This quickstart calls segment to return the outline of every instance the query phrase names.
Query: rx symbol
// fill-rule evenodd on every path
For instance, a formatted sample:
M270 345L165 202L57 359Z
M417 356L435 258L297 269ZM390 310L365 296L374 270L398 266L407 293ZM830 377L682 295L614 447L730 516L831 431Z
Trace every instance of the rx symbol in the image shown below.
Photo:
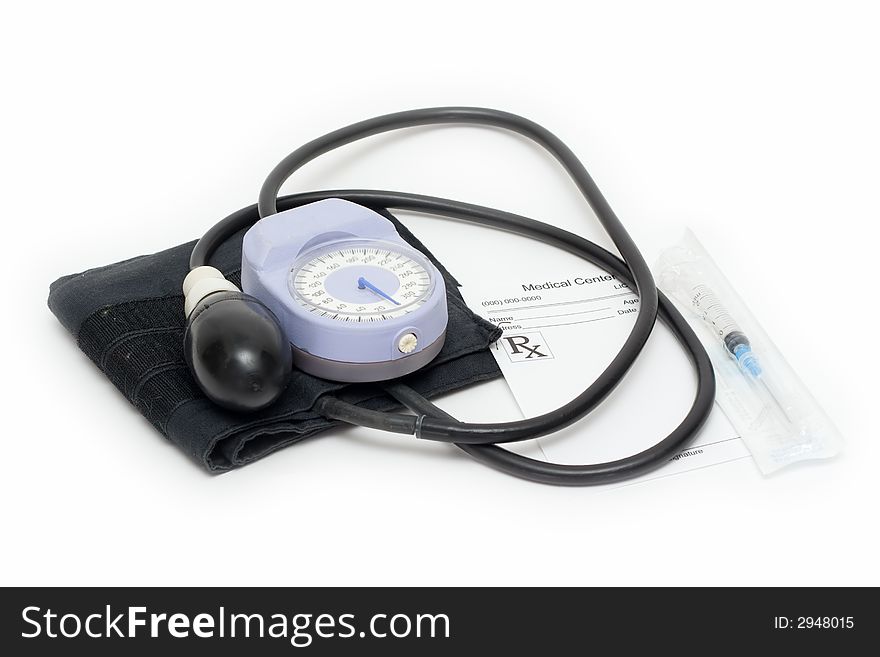
M544 353L538 350L544 345L538 344L530 344L529 337L522 335L517 336L505 336L503 339L507 341L510 354L513 355L524 356L525 361L534 357L540 358L549 357L549 353Z

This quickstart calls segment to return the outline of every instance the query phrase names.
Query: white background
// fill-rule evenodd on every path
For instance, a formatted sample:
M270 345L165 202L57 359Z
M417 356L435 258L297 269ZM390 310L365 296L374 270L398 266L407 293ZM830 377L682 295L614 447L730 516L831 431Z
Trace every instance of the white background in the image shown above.
M466 2L179 3L21 2L5 10L0 28L4 255L1 584L771 584L880 584L878 561L877 272L880 160L877 15L874 3ZM453 449L359 429L333 432L223 476L208 476L151 428L81 353L45 306L48 286L56 277L190 240L227 213L255 201L263 177L284 154L319 134L378 113L443 104L486 105L517 112L547 125L578 153L650 261L688 225L694 229L846 438L846 454L832 462L802 466L765 479L748 460L615 490L553 488L519 481L484 468ZM549 221L609 245L592 215L550 158L525 141L492 131L445 127L379 138L311 164L285 188L371 187L417 191L497 206ZM516 267L486 230L420 217L408 222L463 282L479 274L478 255L498 266ZM513 419L517 410L502 381L444 398L441 405L465 420Z

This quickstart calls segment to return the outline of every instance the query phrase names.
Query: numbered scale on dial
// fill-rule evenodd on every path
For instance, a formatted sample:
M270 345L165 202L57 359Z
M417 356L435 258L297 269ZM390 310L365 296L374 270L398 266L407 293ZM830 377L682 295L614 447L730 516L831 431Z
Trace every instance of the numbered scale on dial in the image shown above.
M402 317L416 310L430 298L435 282L432 275L432 269L418 252L397 245L375 240L352 240L309 251L296 261L290 271L289 284L293 296L312 313L342 322L382 322Z

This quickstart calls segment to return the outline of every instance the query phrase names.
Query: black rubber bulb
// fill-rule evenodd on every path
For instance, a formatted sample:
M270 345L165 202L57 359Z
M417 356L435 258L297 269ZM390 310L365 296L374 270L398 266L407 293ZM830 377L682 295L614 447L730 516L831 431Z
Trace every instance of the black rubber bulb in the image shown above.
M292 368L291 346L284 334L274 313L256 298L239 292L222 291L210 294L203 299L190 314L184 339L185 358L200 388L215 403L230 410L247 412L265 408L277 400L288 384Z

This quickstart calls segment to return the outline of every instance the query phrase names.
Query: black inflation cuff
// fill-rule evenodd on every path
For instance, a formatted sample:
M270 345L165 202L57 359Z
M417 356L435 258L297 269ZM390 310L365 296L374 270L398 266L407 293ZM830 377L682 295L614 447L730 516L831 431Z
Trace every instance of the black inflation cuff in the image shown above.
M287 390L271 407L250 414L233 413L209 401L196 385L186 365L182 342L186 324L181 282L189 269L189 260L195 241L170 249L64 277L51 284L48 306L76 339L81 349L154 427L208 470L218 472L244 465L285 446L338 425L336 421L315 411L314 403L331 394L349 406L374 411L397 409L398 404L375 385L348 385L323 380L295 371ZM427 367L405 378L410 386L431 397L501 375L488 347L500 334L497 328L473 314L462 301L456 280L422 243L386 210L377 209L394 223L402 237L432 260L445 278L449 313L449 334L441 354ZM221 270L232 282L239 284L242 232L237 230L221 242L208 263ZM252 222L258 219L255 204L236 213ZM411 415L406 422L412 427Z

